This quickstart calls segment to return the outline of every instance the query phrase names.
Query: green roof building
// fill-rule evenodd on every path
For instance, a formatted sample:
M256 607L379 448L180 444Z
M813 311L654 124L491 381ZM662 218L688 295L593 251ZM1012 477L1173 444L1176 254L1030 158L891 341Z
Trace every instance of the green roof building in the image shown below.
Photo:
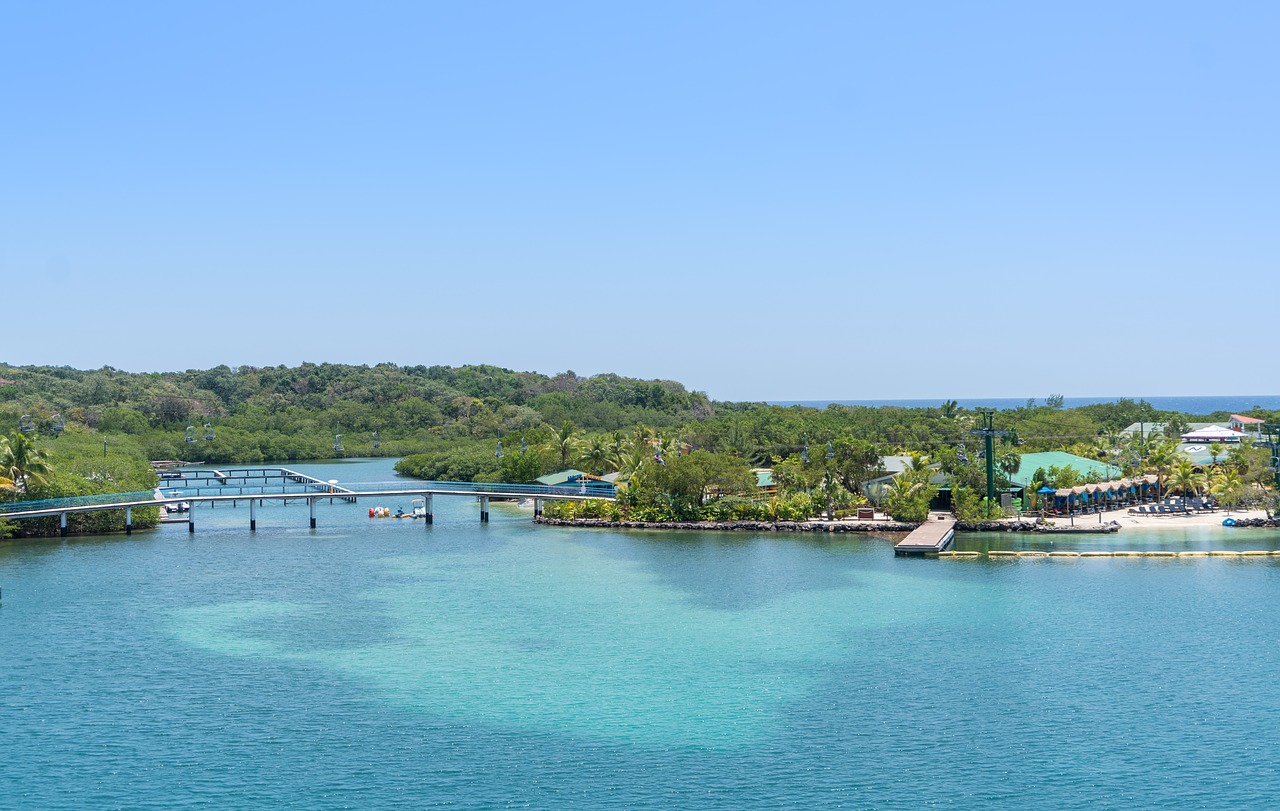
M1052 467L1066 468L1070 467L1086 478L1095 473L1099 476L1101 481L1115 480L1123 477L1123 470L1113 465L1064 452L1022 453L1019 471L1010 477L1013 486L1025 488L1032 483L1032 478L1038 469L1048 470Z

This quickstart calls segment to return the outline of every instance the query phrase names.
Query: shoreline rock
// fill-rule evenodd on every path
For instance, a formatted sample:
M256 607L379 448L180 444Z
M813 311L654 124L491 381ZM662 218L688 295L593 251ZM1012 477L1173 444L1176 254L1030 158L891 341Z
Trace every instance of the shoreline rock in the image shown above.
M561 519L538 516L533 521L538 524L562 527L698 531L869 533L909 533L921 525L915 523L888 521L808 521L802 522L788 521L662 522L616 521L601 519ZM1117 522L1072 526L1045 526L1036 521L1019 521L1015 522L983 522L972 524L956 524L957 532L1008 532L1046 534L1108 534L1117 532L1122 528Z
M602 519L580 519L568 520L537 516L533 522L548 526L592 528L647 529L705 531L793 532L859 533L905 533L914 530L919 524L892 521L830 522L821 521L807 522L779 521L671 522L614 521Z
M1235 520L1234 527L1259 528L1273 528L1280 527L1280 518L1271 518L1267 519L1261 518L1241 518ZM1230 519L1233 516L1225 516Z
M1013 522L997 521L968 524L957 523L956 528L957 532L996 532L1050 534L1108 534L1118 532L1122 526L1114 520L1103 524L1056 525L1048 526L1036 520L1022 520Z

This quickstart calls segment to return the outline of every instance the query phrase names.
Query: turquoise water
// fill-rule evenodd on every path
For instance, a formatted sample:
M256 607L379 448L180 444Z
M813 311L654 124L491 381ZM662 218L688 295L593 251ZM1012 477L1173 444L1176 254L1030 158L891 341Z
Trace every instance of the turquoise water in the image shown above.
M260 507L257 534L247 532L248 508L199 508L195 536L180 524L125 537L30 541L0 545L0 647L1 808L447 808L646 809L903 808L1276 808L1280 790L1272 755L1280 741L1277 638L1280 565L1263 559L895 560L888 541L874 538L566 530L533 527L527 510L495 505L490 525L480 525L475 501L437 498L437 523L367 519L368 505L321 504L314 533L304 505ZM301 466L318 477L368 481L389 475L389 462ZM1276 535L1169 540L1206 547L1276 545Z

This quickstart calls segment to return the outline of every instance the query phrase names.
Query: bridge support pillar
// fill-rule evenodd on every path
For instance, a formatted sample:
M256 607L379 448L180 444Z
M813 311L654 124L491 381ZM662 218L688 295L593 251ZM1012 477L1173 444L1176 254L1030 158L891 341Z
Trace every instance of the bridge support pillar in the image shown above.
M60 514L60 537L64 538L68 537L67 513L64 512Z
M535 519L542 515L542 499L536 498L534 500L534 515Z
M424 505L425 513L424 526L433 524L434 517L433 508L433 496L427 493L424 497Z
M126 507L125 522L125 527L126 535L131 535L132 530L131 507Z
M310 498L308 499L310 510L310 529L316 529L316 515L315 510L316 502L316 498Z
M480 496L480 518L481 522L489 522L489 500L488 496Z
M249 503L250 511L250 531L252 532L256 531L256 505L254 500L250 499Z
M194 534L195 530L194 515L189 508L188 513L188 528L189 534Z

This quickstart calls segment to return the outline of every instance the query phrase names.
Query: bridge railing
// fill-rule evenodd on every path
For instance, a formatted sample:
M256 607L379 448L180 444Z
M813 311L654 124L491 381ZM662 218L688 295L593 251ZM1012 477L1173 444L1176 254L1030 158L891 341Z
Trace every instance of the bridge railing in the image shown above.
M615 495L615 487L604 485L545 485L469 482L451 482L406 480L393 482L341 482L340 486L356 493L377 492L391 493L418 490L483 494L499 496L542 497L551 498L569 496L577 497L588 496L612 499Z
M0 503L0 514L12 512L107 505L132 502L154 500L156 495L154 490L132 492L90 495L18 502Z
M600 485L559 485L555 486L519 484L450 482L405 480L390 482L341 483L347 492L366 493L411 493L415 491L428 490L440 493L481 494L502 497L527 497L532 498L581 497L614 498L614 488ZM0 514L15 512L99 506L156 500L154 490L92 495L32 501L0 503ZM203 487L190 489L200 491L207 490L214 491L192 493L179 489L165 489L164 500L173 501L223 495L240 495L247 498L260 494L248 493L235 494L227 492L238 488L235 484L222 488ZM298 486L297 495L314 497L343 496L344 492L340 488L331 494L313 489L314 485ZM283 495L293 495L288 490Z

